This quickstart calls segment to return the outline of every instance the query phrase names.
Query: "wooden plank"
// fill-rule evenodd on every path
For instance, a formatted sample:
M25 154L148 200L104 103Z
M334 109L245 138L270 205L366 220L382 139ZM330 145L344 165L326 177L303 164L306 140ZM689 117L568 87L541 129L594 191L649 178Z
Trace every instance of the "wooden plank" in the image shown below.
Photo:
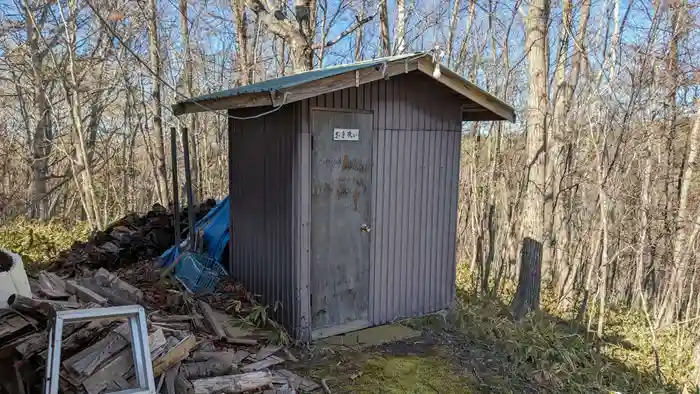
M285 360L276 356L270 356L263 360L252 363L252 364L245 365L240 369L244 372L249 372L256 371L270 367L284 362Z
M178 374L175 381L175 392L178 394L194 394L194 389L193 385L190 380L186 378L182 375Z
M282 90L279 98L273 100L268 92L260 93L246 94L218 99L201 101L197 104L193 103L179 103L172 106L173 112L177 115L215 110L254 107L262 107L282 104L282 98L286 92L288 94L283 103L288 104L324 94L329 93L356 86L357 78L355 70L345 73L316 80L297 86ZM359 85L361 85L399 74L419 69L416 59L405 62L401 60L394 63L389 63L386 69L386 75L382 73L381 67L369 67L356 71L359 76Z
M283 90L281 94L288 93L287 103L303 100L323 94L329 93L356 86L356 73L353 71L338 75L317 80L301 85ZM418 69L418 65L416 60L410 60L406 66L403 61L395 63L389 63L386 69L386 77L389 77ZM369 67L357 71L359 75L359 84L361 85L386 78L381 69L382 68Z
M101 391L106 388L108 384L118 378L124 379L133 365L133 353L130 347L121 352L116 357L111 360L102 368L91 376L86 379L82 384L89 394L97 394ZM149 349L151 353L151 358L154 359L154 354L160 349L165 346L166 340L162 330L158 330L149 335Z
M320 388L320 384L310 380L302 377L288 370L284 369L274 371L274 375L282 377L286 379L293 388L298 389L303 392L311 392Z
M272 381L272 375L268 372L252 372L248 373L201 379L196 380L192 382L195 394L206 394L219 393L223 394L240 393L259 389L269 385Z
M62 343L62 354L68 357L78 351L83 349L85 345L101 335L104 330L109 326L109 322L104 320L99 320L95 321L92 321L64 339ZM41 358L46 359L48 352L45 348L40 354Z
M212 359L217 360L223 363L232 364L239 364L246 358L251 354L241 350L238 351L197 351L192 353L190 357L194 361L206 361Z
M225 338L226 334L221 324L214 314L213 310L209 304L204 301L198 300L198 305L201 311L205 321L207 325L214 335L218 338Z
M203 316L197 314L185 315L172 315L168 316L156 315L154 314L149 316L150 320L154 322L188 322L192 320L202 320Z
M188 357L191 351L196 344L196 339L194 335L188 335L188 336L175 345L173 348L169 349L167 353L154 360L153 365L154 376L159 376L174 365Z
M284 386L275 387L275 388L263 391L263 394L296 394L297 392L296 390L288 385L282 385Z
M273 104L272 99L269 93L265 92L259 93L246 94L218 99L199 101L197 104L193 103L180 103L176 104L171 107L175 115L180 115L190 113L206 112L207 111L229 109L255 107L270 106Z
M488 120L507 120L511 122L515 122L515 113L512 108L494 96L484 91L475 85L463 79L453 72L441 66L441 76L436 80L460 94L477 103L495 115ZM436 65L428 57L419 59L418 66L419 70L429 75L432 75Z
M238 372L236 364L231 361L227 362L215 359L210 359L208 360L181 364L180 369L180 373L189 380L203 378L226 375Z
M64 280L54 273L42 271L38 274L38 278L39 289L41 293L47 297L52 298L66 298L70 295L66 291L66 284Z
M249 358L253 361L259 361L263 360L277 352L282 349L282 346L267 346L262 348L255 354L250 356Z
M65 283L65 287L68 292L77 296L82 300L88 302L93 302L100 305L104 305L108 303L108 300L95 292L86 287L79 285L76 281L72 280L67 280Z
M111 288L100 286L94 278L89 279L85 279L81 280L80 285L86 288L103 297L108 300L110 304L118 306L125 305L133 305L134 303L128 299L119 291Z
M133 286L122 280L114 274L101 267L95 274L94 278L100 286L111 288L120 292L125 298L134 303L140 303L143 298L143 291Z
M181 363L179 363L167 370L163 377L164 383L162 389L163 394L177 394L176 387L176 381L179 374Z
M75 373L84 376L91 376L101 364L111 357L117 354L123 349L129 345L129 340L124 336L129 334L129 327L128 323L123 323L116 328L106 336L91 346L79 352L75 355L66 360L63 364L66 368Z
M35 324L36 324L36 321L28 317L20 316L21 315L16 315L3 320L0 324L0 338L6 337L20 332L22 330Z

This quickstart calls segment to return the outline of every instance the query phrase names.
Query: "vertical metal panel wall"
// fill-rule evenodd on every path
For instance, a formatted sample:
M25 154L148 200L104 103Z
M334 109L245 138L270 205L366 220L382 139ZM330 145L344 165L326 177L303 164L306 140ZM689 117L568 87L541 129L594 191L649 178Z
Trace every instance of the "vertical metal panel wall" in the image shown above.
M230 199L232 220L230 266L230 274L242 281L250 292L260 295L264 303L271 305L278 301L282 303L282 309L274 315L288 328L296 327L298 319L298 304L296 294L297 278L295 269L293 215L295 185L293 173L297 140L293 127L296 112L293 106L287 106L274 113L257 119L229 121L229 135ZM264 112L266 110L257 108L248 112L228 111L232 115L247 115Z
M360 86L318 96L305 101L296 106L300 117L300 139L305 145L301 148L298 163L311 152L308 143L311 108L318 107L369 110L374 111L372 206L373 210L370 287L370 319L377 325L389 322L397 318L421 315L447 307L455 296L455 253L461 119L461 107L465 100L422 73L413 72ZM295 210L299 214L295 235L299 249L296 255L300 282L300 318L308 318L308 272L302 272L309 263L308 250L310 246L308 222L310 193L302 188ZM310 166L298 174L300 181L309 179Z

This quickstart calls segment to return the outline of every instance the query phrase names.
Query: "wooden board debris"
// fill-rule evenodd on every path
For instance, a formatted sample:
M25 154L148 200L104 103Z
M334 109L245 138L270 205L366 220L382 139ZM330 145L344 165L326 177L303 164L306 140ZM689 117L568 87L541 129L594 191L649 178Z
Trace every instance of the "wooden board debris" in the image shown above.
M217 338L225 338L226 334L221 323L214 314L214 313L210 305L204 301L200 300L197 303L201 311L207 326Z
M188 379L192 380L195 379L219 376L230 374L239 372L238 371L237 365L232 362L227 362L213 358L208 360L188 363L182 363L180 369L180 373Z
M77 296L81 300L88 302L93 302L100 305L104 305L108 303L108 300L104 297L98 294L92 290L79 284L73 280L67 280L65 283L65 287L68 292Z
M97 394L101 391L106 388L108 384L116 379L125 377L133 365L133 353L130 346L123 350L114 358L107 363L98 371L84 381L83 386L89 394ZM149 335L149 348L151 352L151 356L153 359L153 353L165 345L166 340L162 330L158 330Z
M174 346L168 350L165 354L154 360L153 365L154 376L159 376L174 365L182 361L189 356L190 353L196 344L196 338L192 335L188 335L186 338L180 341Z
M108 359L119 353L123 349L129 345L129 341L126 337L129 332L129 326L126 322L116 328L106 336L88 348L83 350L66 360L63 365L70 370L75 373L86 377L92 375L99 366Z
M266 359L242 366L241 369L244 372L249 372L256 371L270 367L284 362L285 360L276 356L270 356L266 358Z
M257 352L249 357L252 361L260 361L265 359L282 349L282 346L266 346L262 348Z
M143 299L143 291L120 279L119 277L103 268L101 268L94 273L94 278L100 286L110 288L117 290L124 295L125 298L134 303L140 303Z
M66 289L66 284L64 280L54 273L42 271L38 275L37 280L39 287L39 291L44 295L49 298L67 298L69 295Z
M271 384L272 378L270 372L252 372L241 374L201 379L196 380L192 382L195 394L211 394L216 393L227 394L240 393L254 390L262 388Z
M282 377L286 379L292 387L299 390L303 392L311 392L320 388L322 386L315 382L308 379L302 377L288 370L284 369L281 369L274 371L274 375Z

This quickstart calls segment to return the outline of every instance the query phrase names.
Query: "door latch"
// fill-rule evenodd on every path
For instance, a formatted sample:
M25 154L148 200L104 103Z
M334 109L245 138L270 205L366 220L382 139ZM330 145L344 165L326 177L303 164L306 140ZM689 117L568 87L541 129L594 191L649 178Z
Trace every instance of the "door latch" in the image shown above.
M367 224L362 224L360 228L362 232L367 232L367 233L371 232L371 226Z

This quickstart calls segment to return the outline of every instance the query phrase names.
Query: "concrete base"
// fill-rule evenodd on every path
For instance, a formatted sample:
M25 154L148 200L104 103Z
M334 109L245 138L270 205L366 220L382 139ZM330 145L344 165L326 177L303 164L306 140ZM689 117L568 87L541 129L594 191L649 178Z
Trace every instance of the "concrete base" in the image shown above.
M417 337L421 335L421 332L412 329L403 325L395 323L381 326L373 327L330 337L321 339L315 342L317 345L326 346L350 346L362 348Z

